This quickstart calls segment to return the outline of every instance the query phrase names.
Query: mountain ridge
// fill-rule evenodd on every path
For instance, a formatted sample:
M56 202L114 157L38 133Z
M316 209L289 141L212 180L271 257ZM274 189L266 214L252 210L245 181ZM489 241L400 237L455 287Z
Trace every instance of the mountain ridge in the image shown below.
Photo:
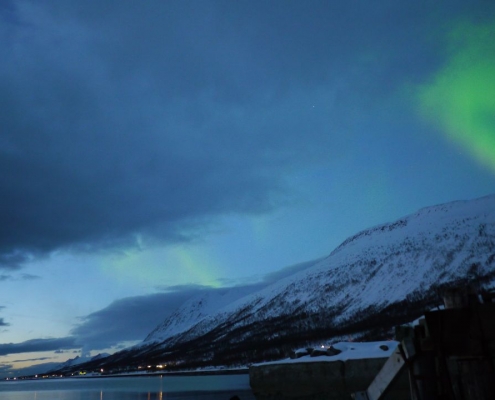
M443 263L440 256L428 271L430 273L440 269L439 266L448 264L448 255L452 253L452 243L443 243L447 240L452 239L447 227L453 224L463 228L466 230L450 228L456 232L457 238L452 238L459 242L458 246L470 246L467 242L473 233L472 219L476 219L476 214L471 213L474 203L477 209L483 208L483 213L478 218L481 224L473 229L480 234L480 229L486 230L486 218L489 217L492 228L495 221L495 197L493 195L470 201L459 201L423 208L416 212L391 223L382 224L366 229L347 239L333 251L323 260L305 270L285 278L283 282L274 284L251 295L251 302L254 308L260 310L260 304L267 302L269 298L268 293L278 286L285 285L285 283L294 284L300 277L304 276L311 281L317 281L315 275L322 279L322 272L330 270L336 264L352 265L352 274L356 276L358 268L361 275L365 273L373 274L386 262L391 263L393 254L388 256L389 260L379 263L374 256L370 261L368 271L363 271L363 258L370 256L371 249L369 245L357 250L353 248L350 254L344 254L344 260L335 260L346 246L349 253L349 248L355 246L357 240L364 241L369 235L374 235L373 246L384 246L383 242L376 244L376 235L386 235L387 246L392 247L398 231L407 228L424 228L415 234L421 240L423 248L429 249L429 254L435 253L434 246L441 249L445 248L446 256ZM380 304L380 297L390 299L390 291L386 297L384 290L368 284L362 287L361 295L366 294L374 299L371 304ZM398 274L401 279L401 291L396 293L393 299L398 300L402 294L412 292L406 286L406 278L413 278L407 271L403 271ZM296 296L285 290L286 297L296 297L293 301L297 303L303 302L309 290L297 290ZM412 253L409 247L415 245L408 239L409 235L405 238L403 237L398 240L402 252ZM407 264L412 260L402 260L400 255L396 254L395 266L400 269ZM447 222L440 224L445 214L451 216L453 209L457 212L456 218L448 218ZM468 270L464 270L450 275L453 280L459 278ZM347 281L339 285L353 284L354 277L347 277ZM212 316L206 316L197 322L204 325L206 320ZM495 243L492 237L488 247L493 250ZM428 255L423 260L419 259L417 263L428 263ZM438 281L445 281L441 273L437 275ZM471 257L472 264L483 261ZM443 237L436 228L442 225ZM431 221L433 213L437 215L437 221ZM340 271L341 278L345 278L345 271ZM421 220L427 218L426 224ZM340 304L345 305L344 298ZM231 308L232 304L223 308ZM469 206L467 210L464 209L467 204ZM316 274L316 269L322 270ZM434 234L429 233L432 228ZM462 263L466 266L466 259ZM152 342L152 337L147 339ZM458 265L458 269L463 267ZM205 330L204 326L201 331Z
M196 299L182 307L172 316L157 326L140 345L109 357L104 361L110 365L134 365L144 362L168 363L180 367L207 365L236 365L279 358L292 349L323 340L330 340L347 335L358 339L390 337L393 326L416 318L428 308L440 303L439 292L441 288L458 280L474 282L485 288L493 287L495 280L495 194L477 199L451 202L424 208L397 220L365 229L345 240L327 256L304 269L251 293L232 295L231 302L220 308L216 299L209 299L217 305L208 312L208 301L200 307L201 299Z

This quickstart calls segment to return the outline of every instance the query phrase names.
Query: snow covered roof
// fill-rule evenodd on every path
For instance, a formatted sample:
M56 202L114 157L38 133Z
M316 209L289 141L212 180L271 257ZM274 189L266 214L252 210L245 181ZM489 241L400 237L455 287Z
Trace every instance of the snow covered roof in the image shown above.
M341 342L331 345L332 348L340 351L340 353L333 356L325 355L314 357L307 355L299 358L293 359L290 358L282 360L257 364L255 365L269 365L293 363L322 362L347 361L353 359L387 358L395 351L399 343L396 341L378 341L376 342Z

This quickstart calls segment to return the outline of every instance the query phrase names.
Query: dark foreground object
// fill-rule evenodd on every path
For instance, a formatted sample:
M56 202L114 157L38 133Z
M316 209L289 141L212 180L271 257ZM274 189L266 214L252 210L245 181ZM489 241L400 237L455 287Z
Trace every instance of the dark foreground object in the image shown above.
M354 394L355 400L381 400L387 392L390 384L401 375L408 374L410 382L410 399L417 400L495 400L495 306L493 294L487 293L480 297L472 287L450 288L444 299L446 309L426 313L417 326L404 326L397 329L396 339L401 341L398 347L400 352L400 363L393 365L387 362L366 390ZM389 364L390 368L385 368Z
M350 400L353 392L366 389L384 364L387 358L371 358L367 359L353 359L345 361L307 362L280 364L268 364L250 367L250 383L257 400L280 400L284 399L293 400ZM409 383L406 375L396 382L390 392L390 399L398 399L409 393Z

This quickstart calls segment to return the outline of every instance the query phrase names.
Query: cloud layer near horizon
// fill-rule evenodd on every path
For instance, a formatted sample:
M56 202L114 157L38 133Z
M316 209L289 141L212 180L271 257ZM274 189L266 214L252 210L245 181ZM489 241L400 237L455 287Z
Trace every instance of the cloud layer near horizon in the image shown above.
M0 356L11 354L51 351L57 351L69 349L81 349L83 355L88 355L91 350L100 350L119 347L122 343L144 340L149 333L180 307L188 301L201 298L221 297L231 292L230 296L231 300L233 291L237 297L248 295L288 276L297 273L310 267L320 260L313 260L284 268L276 272L265 275L259 282L241 285L217 288L198 285L188 285L159 288L162 292L139 296L133 296L119 299L100 310L80 318L80 323L72 329L69 336L61 338L39 339L34 339L19 343L12 343L0 344ZM9 325L0 318L0 327Z
M116 346L123 342L128 341L144 340L148 334L175 311L188 301L200 298L205 299L217 296L223 297L229 293L232 300L232 292L236 298L246 296L286 277L306 269L316 264L319 260L314 260L286 267L276 272L265 275L258 283L242 284L217 288L198 285L189 285L161 288L164 292L124 298L115 301L103 309L81 318L81 323L70 332L83 349L83 352L90 350L104 349Z
M12 343L0 344L0 356L3 356L11 354L27 353L36 352L53 351L63 349L74 349L78 347L74 337L66 337L62 338L34 339L18 343Z

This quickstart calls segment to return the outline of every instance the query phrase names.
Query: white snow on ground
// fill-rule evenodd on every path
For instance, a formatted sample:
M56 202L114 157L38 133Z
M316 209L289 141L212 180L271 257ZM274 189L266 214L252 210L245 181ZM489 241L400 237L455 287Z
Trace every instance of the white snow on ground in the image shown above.
M290 358L277 361L261 363L256 365L271 365L293 363L322 362L327 362L344 361L358 359L383 358L388 358L396 349L399 342L393 341L381 341L377 342L340 342L332 345L332 347L341 351L341 353L331 356L321 355L323 356L312 357L308 355L299 358L291 359Z

